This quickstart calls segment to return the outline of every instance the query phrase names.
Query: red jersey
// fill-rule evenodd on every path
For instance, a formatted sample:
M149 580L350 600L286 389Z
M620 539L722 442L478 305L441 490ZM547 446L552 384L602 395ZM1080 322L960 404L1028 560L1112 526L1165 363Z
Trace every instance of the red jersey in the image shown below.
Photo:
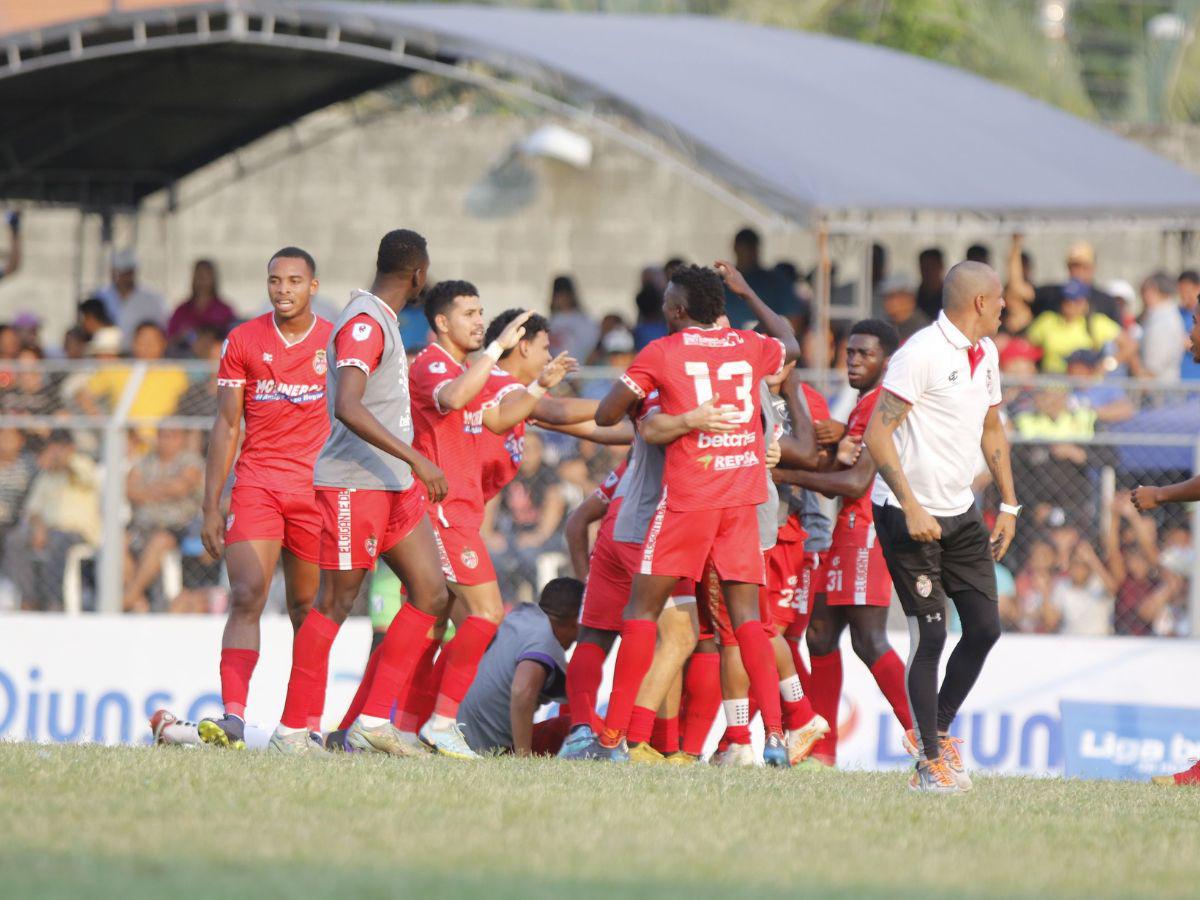
M521 421L503 435L497 435L484 427L481 433L480 450L482 490L485 503L498 494L516 475L522 461L526 423ZM505 370L495 367L492 371L481 395L483 411L492 408L514 391L524 389L525 385Z
M223 344L218 373L218 387L243 387L244 439L235 469L236 484L286 492L312 491L314 463L331 430L326 404L327 343L332 329L331 323L316 316L309 332L290 345L277 328L271 312L237 326Z
M594 491L593 495L609 504L601 520L597 536L597 544L602 538L612 541L616 519L622 504L623 497L614 497L616 491L628 465L628 459L625 459L606 477L603 483Z
M737 407L737 431L719 434L692 431L667 445L663 481L667 491L667 508L676 511L708 510L758 505L766 499L765 454L759 384L763 378L780 372L786 356L779 340L746 330L692 327L653 341L639 353L621 380L643 400L656 388L663 413L680 415L711 399Z
M808 404L810 416L814 423L829 419L831 415L826 398L818 391L806 383L802 383L801 386L806 400Z
M480 435L483 430L481 396L477 395L461 410L443 410L436 399L438 391L465 371L466 367L453 358L447 350L435 342L427 346L411 363L409 381L414 430L414 448L440 467L448 480L449 492L431 515L437 515L443 525L464 528L478 528L483 522L484 500L481 478L480 451Z
M844 498L835 526L835 531L840 531L844 529L863 530L874 521L871 502L871 490L867 489L859 498ZM882 389L882 384L862 395L848 418L846 436L862 439Z

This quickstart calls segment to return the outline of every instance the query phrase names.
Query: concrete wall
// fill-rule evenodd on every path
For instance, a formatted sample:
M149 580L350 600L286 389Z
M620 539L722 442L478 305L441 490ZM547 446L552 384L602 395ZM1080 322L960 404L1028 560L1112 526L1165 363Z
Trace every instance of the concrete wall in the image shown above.
M341 110L321 114L333 137L291 153L286 134L261 143L247 157L260 167L239 178L233 161L222 161L181 183L177 211L167 213L165 197L153 197L137 217L117 220L117 245L135 244L143 262L142 281L164 292L172 304L185 294L192 260L205 255L219 262L224 292L247 315L264 307L264 261L277 247L294 243L312 251L319 261L323 295L338 302L369 280L378 236L392 227L415 227L429 237L436 277L467 277L481 286L489 311L521 303L544 308L551 278L561 271L576 275L585 303L594 311L631 311L641 266L678 254L706 262L729 253L732 233L747 222L746 216L666 166L593 134L595 153L591 168L580 171L558 162L534 161L537 193L525 208L498 218L482 218L467 211L468 194L488 169L539 122L512 115L422 111L409 108L354 126ZM95 287L104 277L98 219L63 210L32 209L26 212L26 258L23 272L0 283L0 321L23 309L37 309L47 320L47 342L71 320L78 291ZM1200 262L1200 255L1151 234L1090 234L1098 248L1101 277L1136 280L1157 265ZM920 231L881 236L891 251L891 270L916 272L915 254L923 245L940 244L952 260L987 233L970 225L941 220ZM765 228L767 262L786 257L811 267L815 253L811 234L779 226ZM1029 238L1041 278L1059 278L1065 249L1077 233L1045 233ZM1199 142L1172 132L1135 135L1200 171ZM847 278L858 270L860 253L850 240L833 243ZM1002 255L1008 240L992 234L988 242Z

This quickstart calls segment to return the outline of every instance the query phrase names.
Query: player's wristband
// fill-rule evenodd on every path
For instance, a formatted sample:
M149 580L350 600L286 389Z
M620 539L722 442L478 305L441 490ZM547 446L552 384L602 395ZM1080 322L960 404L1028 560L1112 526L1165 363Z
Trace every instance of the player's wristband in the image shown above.
M1002 513L1009 514L1015 517L1019 517L1023 507L1020 505L1010 505L1002 502L999 506L999 511Z
M535 399L539 399L547 393L547 389L535 381L526 388L527 392Z
M484 350L484 354L490 357L494 363L498 363L501 358L504 354L504 349L499 345L497 341L492 341Z

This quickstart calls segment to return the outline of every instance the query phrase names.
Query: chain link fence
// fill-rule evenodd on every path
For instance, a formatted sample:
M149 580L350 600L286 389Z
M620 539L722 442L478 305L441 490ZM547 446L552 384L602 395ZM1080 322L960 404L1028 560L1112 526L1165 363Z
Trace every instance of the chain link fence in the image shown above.
M222 563L207 556L199 539L203 460L216 402L215 375L211 361L9 362L0 371L0 609L82 612L223 612L227 585ZM1166 386L1109 377L1086 379L1031 377L1004 380L1004 410L1013 443L1014 474L1025 512L1011 552L998 569L1003 623L1012 631L1043 633L1185 636L1197 632L1195 532L1200 506L1169 506L1140 517L1128 499L1132 486L1180 481L1195 471L1200 450L1200 382ZM623 448L601 447L560 434L530 428L521 474L499 496L484 526L506 597L530 597L543 581L568 569L561 523L620 460ZM857 397L842 377L832 372L809 372L808 380L829 398L832 417L844 422ZM614 372L588 367L568 387L583 396L601 396ZM976 490L985 518L994 515L999 500L981 458ZM271 605L282 610L281 585L275 585Z

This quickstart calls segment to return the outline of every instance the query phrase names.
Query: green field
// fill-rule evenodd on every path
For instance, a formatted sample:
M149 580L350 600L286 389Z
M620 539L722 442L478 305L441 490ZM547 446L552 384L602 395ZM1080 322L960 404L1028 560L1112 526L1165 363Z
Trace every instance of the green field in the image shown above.
M390 897L395 896L576 897L881 896L1195 896L1200 878L1200 790L1171 790L1147 785L980 778L970 795L949 798L911 795L898 774L616 766L502 759L472 763L351 757L294 761L260 754L198 750L46 746L0 743L0 794L6 810L0 830L0 896L11 897Z

